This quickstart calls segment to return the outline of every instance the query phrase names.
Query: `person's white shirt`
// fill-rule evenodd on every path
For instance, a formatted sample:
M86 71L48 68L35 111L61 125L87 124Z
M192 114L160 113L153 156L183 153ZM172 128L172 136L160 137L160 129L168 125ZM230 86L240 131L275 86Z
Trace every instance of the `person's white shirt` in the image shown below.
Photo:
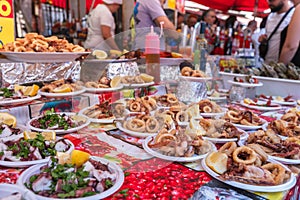
M101 29L101 25L109 26L111 29L111 35L115 35L115 25L114 18L108 7L103 4L99 4L96 8L92 10L88 18L88 34L87 38L85 42L85 48L98 49L109 51L111 48L109 46L104 40Z
M280 36L281 32L289 23L294 12L294 9L292 9L281 24L278 29L269 41L267 55L266 53L265 61L266 63L270 63L272 61L277 62L279 58L280 42ZM266 25L266 33L268 37L269 37L277 25L285 14L286 13L277 14L279 13L270 13L267 20Z

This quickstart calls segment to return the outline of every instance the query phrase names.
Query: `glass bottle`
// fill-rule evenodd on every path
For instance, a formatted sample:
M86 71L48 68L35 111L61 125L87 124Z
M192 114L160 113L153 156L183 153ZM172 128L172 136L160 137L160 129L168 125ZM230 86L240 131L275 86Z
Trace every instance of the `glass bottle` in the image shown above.
M199 67L200 65L200 70L205 72L206 67L207 51L208 53L207 49L208 45L207 41L205 37L206 24L205 22L201 22L201 25L199 38L197 42L197 44L199 51L200 57L199 62L200 60Z

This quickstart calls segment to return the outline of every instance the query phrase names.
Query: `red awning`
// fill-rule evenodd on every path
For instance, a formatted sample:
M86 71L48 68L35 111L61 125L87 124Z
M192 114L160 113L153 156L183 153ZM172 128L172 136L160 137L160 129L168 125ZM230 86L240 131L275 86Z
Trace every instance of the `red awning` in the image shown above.
M224 11L227 11L231 9L233 10L246 11L251 11L251 12L255 11L255 2L257 1L257 12L262 12L267 9L269 8L267 1L267 0L208 0L191 0L193 1L200 4L204 5L208 7Z

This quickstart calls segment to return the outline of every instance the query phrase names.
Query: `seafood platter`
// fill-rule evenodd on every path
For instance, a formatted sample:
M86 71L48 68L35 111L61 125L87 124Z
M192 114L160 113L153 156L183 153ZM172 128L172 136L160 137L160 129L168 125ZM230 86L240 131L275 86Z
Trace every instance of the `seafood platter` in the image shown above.
M112 76L105 72L96 80L83 81L67 79L60 79L44 82L39 86L34 84L29 86L15 84L9 88L0 88L0 106L16 106L29 104L33 101L42 98L72 99L78 95L88 96L97 99L96 103L72 112L59 112L52 107L26 121L26 126L20 125L19 115L14 115L8 110L0 112L0 165L3 170L16 169L18 176L12 184L0 184L0 195L5 195L8 199L16 197L20 199L74 199L87 200L113 198L118 199L189 199L204 184L213 178L234 187L252 192L272 193L293 191L300 173L300 123L299 96L288 94L261 93L254 98L245 98L239 102L228 103L230 90L216 88L210 91L208 97L189 103L181 102L176 94L148 91L145 87L153 88L155 78L145 73L131 75L116 74ZM14 56L20 55L20 62L32 57L31 53L38 55L36 60L42 60L42 54L47 61L54 54L59 56L66 55L67 59L74 60L89 53L84 48L69 43L65 40L54 37L46 37L35 34L28 34L23 38L6 45L0 51L9 59L14 60ZM182 81L207 83L213 79L208 74L189 65L181 65L178 71L178 80ZM236 75L223 83L252 89L265 88L265 82L256 75ZM109 55L102 50L95 50L91 55L95 63L102 61L109 63L111 59L133 59L143 55L139 52L124 52L110 51ZM277 63L275 69L278 78L292 78L296 80L298 69L292 65L284 66ZM178 188L179 179L187 183L193 177L200 179L191 183L191 188ZM268 66L264 65L260 74L276 76ZM266 117L267 112L277 113L276 118ZM124 95L125 90L133 91L134 95ZM164 53L164 56L175 56L180 59L180 55ZM114 127L111 131L104 132L105 127ZM172 175L165 180L161 174ZM144 190L142 194L137 194L139 190ZM183 196L188 190L189 196ZM155 167L149 165L153 161ZM121 99L114 99L116 95Z

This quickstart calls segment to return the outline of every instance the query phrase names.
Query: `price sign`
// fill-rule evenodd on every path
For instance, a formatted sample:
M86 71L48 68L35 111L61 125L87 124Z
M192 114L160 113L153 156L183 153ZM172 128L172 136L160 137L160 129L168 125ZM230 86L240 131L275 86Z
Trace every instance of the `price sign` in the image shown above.
M14 40L14 17L13 4L13 0L0 0L0 47L9 42L13 42Z

